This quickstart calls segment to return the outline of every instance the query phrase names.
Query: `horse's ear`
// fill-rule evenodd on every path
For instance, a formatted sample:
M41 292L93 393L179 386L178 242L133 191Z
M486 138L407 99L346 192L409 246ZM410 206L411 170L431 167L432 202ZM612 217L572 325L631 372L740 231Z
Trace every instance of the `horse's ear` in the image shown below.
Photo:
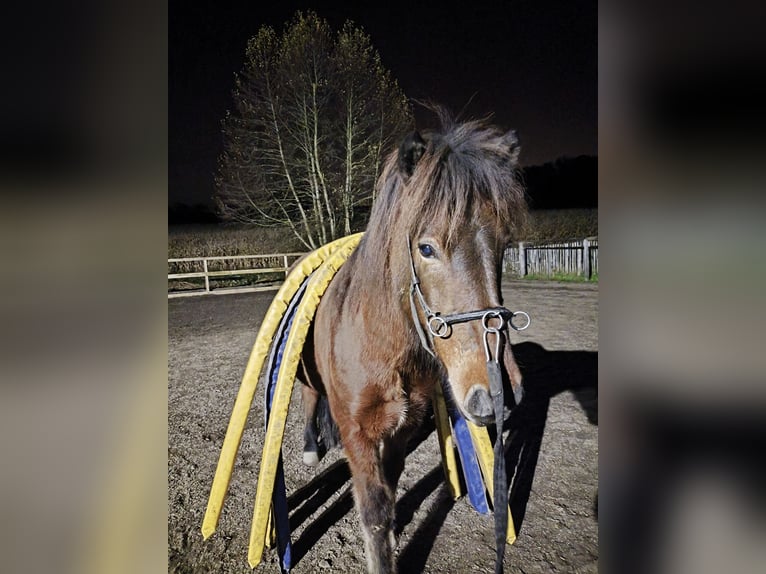
M405 181L413 174L417 163L424 153L426 146L426 142L417 131L415 131L406 136L399 148L398 159L398 164L399 170Z
M516 167L518 164L519 156L521 149L517 131L515 130L511 130L502 137L508 149L508 153L509 161L512 167Z

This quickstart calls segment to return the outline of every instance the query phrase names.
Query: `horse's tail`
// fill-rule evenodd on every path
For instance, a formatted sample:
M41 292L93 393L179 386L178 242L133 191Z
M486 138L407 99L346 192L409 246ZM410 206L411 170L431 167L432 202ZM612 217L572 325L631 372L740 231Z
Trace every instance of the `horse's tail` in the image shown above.
M338 427L332 416L327 395L321 394L318 400L317 409L317 421L320 435L325 446L328 451L332 448L341 446L341 441Z

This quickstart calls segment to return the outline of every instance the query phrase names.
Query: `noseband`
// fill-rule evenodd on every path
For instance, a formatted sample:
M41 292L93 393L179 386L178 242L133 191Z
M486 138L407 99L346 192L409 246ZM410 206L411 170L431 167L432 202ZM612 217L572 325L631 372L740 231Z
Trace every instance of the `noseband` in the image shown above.
M411 272L411 283L409 296L412 318L420 339L422 346L432 357L437 358L433 344L434 337L445 339L451 335L453 325L477 320L481 321L484 330L483 339L491 397L492 397L497 435L494 447L494 466L493 473L494 491L493 504L495 520L496 553L495 570L496 574L503 573L503 558L506 544L508 497L505 469L505 454L503 444L503 424L504 402L502 376L500 361L503 339L501 334L508 326L517 331L522 331L529 327L531 320L525 311L512 311L504 307L492 307L480 310L443 315L433 311L427 303L421 289L413 258L411 241L408 236L407 240ZM416 299L426 318L427 335L417 313ZM523 317L527 320L521 327L513 324L514 317ZM496 339L493 358L489 341L490 334L494 334Z
M490 333L498 334L508 326L517 331L523 331L529 327L531 320L528 314L523 311L512 311L504 307L492 307L480 310L443 315L432 310L425 300L415 268L412 250L411 241L408 236L408 249L411 271L410 302L412 318L419 336L422 346L432 357L436 357L433 342L434 337L445 339L451 335L452 325L476 320L480 320L484 329L484 343L487 360L492 360L488 343L488 337ZM427 336L416 310L416 299L426 317ZM517 317L522 317L526 320L522 326L514 325L513 320ZM490 321L494 319L499 319L499 325L491 326ZM498 337L497 351L499 352L499 335ZM497 353L494 360L500 360Z

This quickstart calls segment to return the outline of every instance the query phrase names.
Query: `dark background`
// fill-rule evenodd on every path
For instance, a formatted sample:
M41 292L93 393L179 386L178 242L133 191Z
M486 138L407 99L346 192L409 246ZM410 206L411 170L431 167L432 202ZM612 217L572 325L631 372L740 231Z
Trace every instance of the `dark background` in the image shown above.
M560 160L544 169L525 173L533 207L595 207L597 203L596 157L567 161L560 159L597 155L597 2L554 1L474 2L401 2L396 0L383 3L315 2L288 1L279 3L243 2L210 3L170 1L169 10L169 204L176 215L194 205L198 210L212 207L213 175L222 146L220 122L230 105L234 74L242 70L246 42L263 25L271 25L279 32L298 10L313 10L337 29L349 18L363 27L408 98L435 101L467 117L482 117L492 113L494 122L505 128L517 128L522 141L521 165L536 166ZM416 105L416 123L420 128L433 125L433 114Z

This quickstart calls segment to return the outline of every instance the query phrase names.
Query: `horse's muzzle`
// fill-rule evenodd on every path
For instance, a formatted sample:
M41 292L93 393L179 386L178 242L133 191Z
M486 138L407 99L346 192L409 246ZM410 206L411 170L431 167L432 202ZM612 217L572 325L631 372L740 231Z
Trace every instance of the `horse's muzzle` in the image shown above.
M485 426L494 422L494 413L492 401L488 391L480 385L476 384L471 387L466 395L464 402L464 408L470 421L480 426Z

